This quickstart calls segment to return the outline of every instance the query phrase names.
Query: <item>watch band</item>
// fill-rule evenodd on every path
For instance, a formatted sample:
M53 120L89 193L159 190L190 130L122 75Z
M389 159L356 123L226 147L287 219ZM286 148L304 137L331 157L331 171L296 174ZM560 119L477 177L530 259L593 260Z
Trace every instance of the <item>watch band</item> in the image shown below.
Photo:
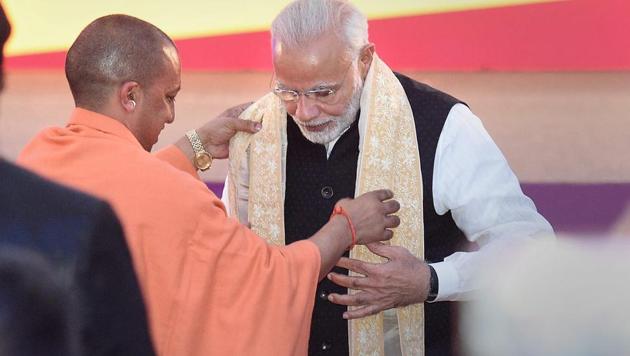
M191 144L192 147L195 154L193 161L196 168L202 171L207 170L212 165L213 157L205 149L195 129L186 132L186 136Z
M200 153L206 152L204 147L195 129L187 131L186 135L191 144L195 154Z
M430 265L428 265L430 270L430 274L429 291L426 301L429 302L433 302L437 298L439 289L439 283L437 274L434 268Z

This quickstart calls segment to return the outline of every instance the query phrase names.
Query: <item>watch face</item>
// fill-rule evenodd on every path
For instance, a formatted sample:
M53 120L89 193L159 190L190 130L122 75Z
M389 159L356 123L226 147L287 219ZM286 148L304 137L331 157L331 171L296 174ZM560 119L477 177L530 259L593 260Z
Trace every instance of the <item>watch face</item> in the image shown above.
M203 170L209 169L212 163L212 159L210 155L204 152L200 152L202 153L197 153L195 157L195 164L198 169Z

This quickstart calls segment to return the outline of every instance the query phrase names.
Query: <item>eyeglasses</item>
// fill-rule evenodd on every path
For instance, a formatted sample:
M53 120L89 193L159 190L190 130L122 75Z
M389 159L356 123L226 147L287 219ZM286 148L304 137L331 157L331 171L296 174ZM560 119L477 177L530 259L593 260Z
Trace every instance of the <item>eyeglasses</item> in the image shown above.
M273 91L280 99L286 103L294 103L298 101L300 94L310 99L312 99L325 104L329 104L334 103L337 93L345 81L354 61L352 61L348 67L341 82L339 84L331 86L321 86L304 91L299 91L280 87L278 83L274 86Z

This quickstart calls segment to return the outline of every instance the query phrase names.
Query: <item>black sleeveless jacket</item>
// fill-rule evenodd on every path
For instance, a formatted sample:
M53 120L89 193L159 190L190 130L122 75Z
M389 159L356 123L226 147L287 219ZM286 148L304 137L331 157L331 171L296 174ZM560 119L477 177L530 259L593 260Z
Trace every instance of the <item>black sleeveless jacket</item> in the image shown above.
M337 141L328 159L324 145L315 144L305 139L293 119L287 118L288 147L286 164L285 231L287 244L311 236L327 222L335 203L340 199L354 196L359 143L358 120ZM414 117L421 161L424 195L425 257L428 262L439 262L452 253L463 235L452 220L450 212L442 216L436 214L433 203L433 168L437 144L447 116L453 106L460 101L448 95L402 75L397 74L410 102ZM341 318L346 307L330 303L325 297L332 292L346 294L346 290L326 280L318 284L309 345L309 355L348 355L348 336L347 321ZM441 302L425 305L425 335L427 355L451 355L451 303ZM348 270L335 269L342 274Z

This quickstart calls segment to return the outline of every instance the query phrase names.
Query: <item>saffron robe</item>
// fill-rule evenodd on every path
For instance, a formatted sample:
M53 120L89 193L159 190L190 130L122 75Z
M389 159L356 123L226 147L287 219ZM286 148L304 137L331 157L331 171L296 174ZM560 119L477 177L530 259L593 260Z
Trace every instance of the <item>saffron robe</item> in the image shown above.
M44 176L92 194L110 202L121 220L148 308L153 340L160 355L306 355L313 302L320 266L320 255L317 246L309 241L302 241L286 246L271 246L235 220L227 218L223 204L199 179L193 166L179 149L171 145L154 155L145 151L135 137L122 123L103 115L83 109L76 109L66 127L46 129L35 137L19 156L18 163ZM275 335L284 335L281 340L275 339Z

